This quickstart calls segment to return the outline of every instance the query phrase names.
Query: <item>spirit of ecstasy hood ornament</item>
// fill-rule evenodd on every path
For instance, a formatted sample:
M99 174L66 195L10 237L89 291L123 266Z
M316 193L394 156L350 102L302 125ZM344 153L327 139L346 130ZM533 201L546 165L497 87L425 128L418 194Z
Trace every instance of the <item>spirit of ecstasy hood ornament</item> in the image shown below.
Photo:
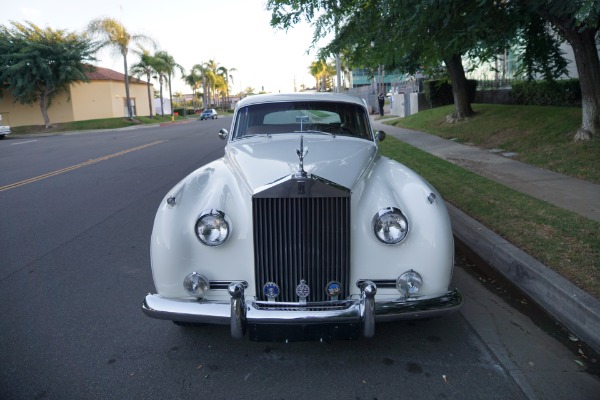
M300 124L300 149L296 150L299 160L299 170L297 175L304 177L308 176L304 168L304 158L309 150L304 148L303 139L303 122L308 122L308 116L299 116L295 118Z
M303 134L301 134L300 137L300 149L297 149L296 152L298 156L299 160L299 169L298 174L302 176L302 177L306 177L307 175L306 171L304 169L304 158L308 152L308 151L309 150L304 148L303 139Z

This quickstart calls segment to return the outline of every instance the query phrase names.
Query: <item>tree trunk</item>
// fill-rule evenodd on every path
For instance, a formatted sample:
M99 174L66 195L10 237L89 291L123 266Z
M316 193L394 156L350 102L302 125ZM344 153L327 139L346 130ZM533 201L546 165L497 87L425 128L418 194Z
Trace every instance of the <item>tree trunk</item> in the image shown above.
M455 122L470 117L474 115L468 95L467 85L467 81L462 63L461 55L455 54L448 58L444 59L447 68L452 82L452 88L455 108L455 112L447 117L447 122Z
M128 68L127 63L126 54L123 54L124 63L125 79L126 100L126 104L128 112L128 116L127 117L131 120L133 120L133 113L130 100L129 83Z
M40 107L42 115L44 120L45 126L46 129L50 127L51 126L47 110L47 108L49 92L48 88L43 88L45 89L41 92L40 99Z
M205 109L207 108L207 102L208 104L207 97L207 86L206 77L204 73L203 73L202 77L203 95L202 104L202 108Z
M171 84L171 73L170 75L169 73L168 78L169 96L171 112L171 116L173 117L174 116L173 107L172 95Z
M582 97L582 125L577 132L574 138L575 141L582 140L586 141L600 133L600 61L597 50L595 40L596 30L587 29L580 31L575 29L569 30L565 29L561 29L567 40L573 48L575 60L579 77Z
M150 81L151 77L150 74L147 74L147 89L149 105L150 118L153 118L153 105L150 86Z
M600 61L595 39L598 29L577 25L573 15L554 15L543 6L538 7L528 0L528 5L534 7L534 11L547 20L559 30L573 48L574 55L579 78L582 97L582 125L575 135L574 140L589 140L600 133Z
M164 112L163 89L163 78L161 74L159 77L160 93L161 110L161 114L164 118Z

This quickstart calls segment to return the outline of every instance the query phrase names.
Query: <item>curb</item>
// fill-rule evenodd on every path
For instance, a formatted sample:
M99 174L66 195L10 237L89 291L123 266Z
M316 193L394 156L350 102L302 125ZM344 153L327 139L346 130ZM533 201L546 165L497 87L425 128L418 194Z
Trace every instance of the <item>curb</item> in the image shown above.
M531 256L507 241L449 203L446 203L450 217L455 238L461 242L526 294L547 312L570 331L596 351L600 353L600 301L582 290Z

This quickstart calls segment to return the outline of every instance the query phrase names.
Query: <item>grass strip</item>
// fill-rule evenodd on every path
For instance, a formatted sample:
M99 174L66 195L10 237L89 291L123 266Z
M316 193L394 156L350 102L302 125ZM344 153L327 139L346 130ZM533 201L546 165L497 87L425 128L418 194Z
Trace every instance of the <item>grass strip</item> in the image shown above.
M401 162L421 175L431 183L447 201L557 272L567 279L595 297L600 299L600 223L521 193L413 147L388 135L385 141L381 143L381 154Z
M42 125L20 126L11 128L11 135L28 134L34 134L55 133L71 131L97 130L122 128L142 124L154 124L158 123L171 122L171 115L162 116L158 115L152 118L148 117L137 117L132 121L126 118L111 118L69 122L53 124L50 128L46 128ZM186 118L177 116L174 120L185 120Z
M600 140L596 139L588 142L573 142L573 138L581 123L581 108L485 104L472 104L475 116L463 121L451 124L445 122L447 116L455 109L453 105L422 111L408 117L385 122L391 125L427 132L447 139L451 139L461 143L470 143L485 149L501 149L507 152L517 153L514 158L522 162L596 183L600 183Z

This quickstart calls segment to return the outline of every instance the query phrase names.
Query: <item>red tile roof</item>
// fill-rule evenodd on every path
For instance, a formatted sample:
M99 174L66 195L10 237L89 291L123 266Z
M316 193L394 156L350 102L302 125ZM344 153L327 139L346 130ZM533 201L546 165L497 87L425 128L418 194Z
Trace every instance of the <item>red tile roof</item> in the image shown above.
M101 67L96 66L95 71L87 72L86 73L87 78L92 81L97 80L104 80L119 81L124 82L125 78L124 74L113 70ZM131 76L130 75L129 80L130 83L141 83L145 84L147 82Z

